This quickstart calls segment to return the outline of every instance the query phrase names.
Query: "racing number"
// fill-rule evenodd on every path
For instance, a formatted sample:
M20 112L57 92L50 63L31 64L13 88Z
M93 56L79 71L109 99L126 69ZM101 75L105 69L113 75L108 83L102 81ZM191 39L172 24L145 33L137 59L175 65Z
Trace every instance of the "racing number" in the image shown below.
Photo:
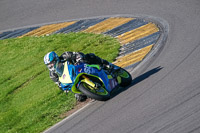
M90 67L86 65L88 64L84 64L84 72L88 73L89 74L93 73L93 69Z

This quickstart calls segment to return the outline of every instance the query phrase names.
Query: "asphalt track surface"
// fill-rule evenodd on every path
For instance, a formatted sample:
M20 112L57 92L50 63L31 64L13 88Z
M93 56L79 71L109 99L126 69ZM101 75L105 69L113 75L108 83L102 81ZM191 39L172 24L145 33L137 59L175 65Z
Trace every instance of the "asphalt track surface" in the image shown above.
M48 131L53 133L57 132L82 133L129 133L200 133L200 55L200 4L199 0L124 0L87 0L83 1L79 0L48 0L44 1L34 0L0 0L0 31L2 31L27 26L81 18L121 14L140 15L148 15L164 19L169 23L169 32L166 44L158 53L136 70L131 72L134 78L131 86L122 91L117 93L112 99L106 102L95 102L85 108L65 121Z

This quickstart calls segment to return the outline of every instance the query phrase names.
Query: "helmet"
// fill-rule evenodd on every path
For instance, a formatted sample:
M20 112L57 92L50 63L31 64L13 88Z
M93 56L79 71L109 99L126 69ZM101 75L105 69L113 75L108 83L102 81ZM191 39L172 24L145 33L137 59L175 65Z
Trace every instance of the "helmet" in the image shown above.
M54 70L55 68L56 62L60 60L59 59L58 55L53 51L48 53L44 56L44 63L50 71Z

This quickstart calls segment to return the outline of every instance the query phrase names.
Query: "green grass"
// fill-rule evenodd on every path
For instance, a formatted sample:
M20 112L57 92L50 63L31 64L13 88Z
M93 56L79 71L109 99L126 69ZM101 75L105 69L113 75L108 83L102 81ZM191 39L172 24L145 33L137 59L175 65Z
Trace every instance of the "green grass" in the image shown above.
M44 130L62 119L61 114L66 112L72 109L76 105L76 101L73 94L71 93L67 96L53 83L49 77L49 73L47 68L43 63L43 58L45 54L51 51L55 51L59 55L66 51L74 51L86 53L94 53L100 57L106 59L111 62L116 58L120 46L119 42L115 39L111 37L97 34L81 33L71 33L67 34L57 34L48 36L40 37L29 37L0 40L0 75L1 73L0 80L0 133L13 133L18 132L23 133L32 132L34 133L44 131Z

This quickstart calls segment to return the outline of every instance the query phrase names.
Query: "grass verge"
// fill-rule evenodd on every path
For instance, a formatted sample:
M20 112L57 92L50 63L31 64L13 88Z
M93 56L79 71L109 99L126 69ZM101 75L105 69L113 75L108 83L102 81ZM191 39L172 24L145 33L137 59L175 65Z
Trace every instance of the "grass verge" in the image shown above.
M71 93L67 96L63 93L59 89L49 78L49 73L46 67L43 63L43 58L45 54L51 51L55 51L59 55L66 51L76 51L86 53L94 53L100 57L105 59L111 62L116 58L120 45L118 41L112 37L106 36L100 34L80 33L71 33L67 34L56 34L48 36L38 37L28 37L0 40L0 50L1 48L0 57L0 75L0 123L0 133L11 133L18 132L22 133L33 132L40 132L44 130L50 126L61 120L61 114L73 109L76 104L76 101L73 94Z

